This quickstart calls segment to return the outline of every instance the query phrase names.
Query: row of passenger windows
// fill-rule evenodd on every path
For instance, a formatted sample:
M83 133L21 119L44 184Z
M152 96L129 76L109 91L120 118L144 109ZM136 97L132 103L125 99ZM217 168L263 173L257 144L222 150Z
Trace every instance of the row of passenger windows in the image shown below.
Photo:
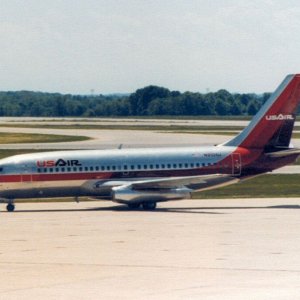
M155 169L161 170L162 169L173 169L192 168L196 168L216 165L218 164L214 163L176 163L172 164L170 163L168 164L145 164L129 165L117 166L113 165L109 166L81 167L74 167L40 168L37 169L38 173L53 173L60 172L58 173L69 172L85 172L92 171L90 172L99 171L127 171ZM224 167L228 167L225 164Z

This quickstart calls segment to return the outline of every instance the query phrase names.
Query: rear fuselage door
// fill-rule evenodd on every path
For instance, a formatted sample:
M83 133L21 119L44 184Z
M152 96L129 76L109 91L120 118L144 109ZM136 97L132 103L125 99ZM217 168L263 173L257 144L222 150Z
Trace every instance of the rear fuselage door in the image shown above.
M240 153L233 153L231 154L232 162L232 174L235 175L240 175L241 173L241 166L242 168L241 161L241 157Z

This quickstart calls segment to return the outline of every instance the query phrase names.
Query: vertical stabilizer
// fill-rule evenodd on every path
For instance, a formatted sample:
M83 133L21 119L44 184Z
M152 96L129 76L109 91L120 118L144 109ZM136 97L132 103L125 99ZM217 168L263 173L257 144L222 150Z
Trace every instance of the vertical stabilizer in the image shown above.
M257 148L280 147L287 147L289 146L295 119L296 113L300 99L300 74L295 74L293 75L288 75L276 90L270 97L254 117L247 127L237 136L225 144L228 146L237 146L247 148Z

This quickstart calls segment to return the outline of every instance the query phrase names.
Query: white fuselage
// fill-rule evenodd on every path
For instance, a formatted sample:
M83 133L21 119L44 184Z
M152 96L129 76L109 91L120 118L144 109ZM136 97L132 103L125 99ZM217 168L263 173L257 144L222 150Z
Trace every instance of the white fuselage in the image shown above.
M63 151L18 155L0 160L0 197L9 198L45 197L60 196L82 196L86 195L101 196L108 196L112 187L124 184L124 182L132 182L147 178L159 178L163 177L197 175L215 173L223 173L239 175L241 166L241 161L235 164L232 155L236 147L215 146L211 147L170 148L142 149L87 150L77 151Z

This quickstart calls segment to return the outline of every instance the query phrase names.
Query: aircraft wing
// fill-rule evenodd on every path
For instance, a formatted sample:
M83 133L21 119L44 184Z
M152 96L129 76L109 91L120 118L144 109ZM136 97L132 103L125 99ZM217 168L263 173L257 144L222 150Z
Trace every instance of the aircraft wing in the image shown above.
M171 189L181 187L186 187L195 190L203 190L210 189L234 183L240 180L230 175L218 174L214 174L212 175L191 176L187 177L170 177L166 178L150 179L139 181L134 182L130 184L131 188L134 190L162 189Z
M199 191L213 189L237 182L239 179L230 175L218 174L212 175L195 176L183 177L155 178L148 178L140 181L128 182L127 184L116 186L112 188L112 199L117 202L124 203L143 203L152 202L175 200L187 198L191 198L191 192L198 190Z

